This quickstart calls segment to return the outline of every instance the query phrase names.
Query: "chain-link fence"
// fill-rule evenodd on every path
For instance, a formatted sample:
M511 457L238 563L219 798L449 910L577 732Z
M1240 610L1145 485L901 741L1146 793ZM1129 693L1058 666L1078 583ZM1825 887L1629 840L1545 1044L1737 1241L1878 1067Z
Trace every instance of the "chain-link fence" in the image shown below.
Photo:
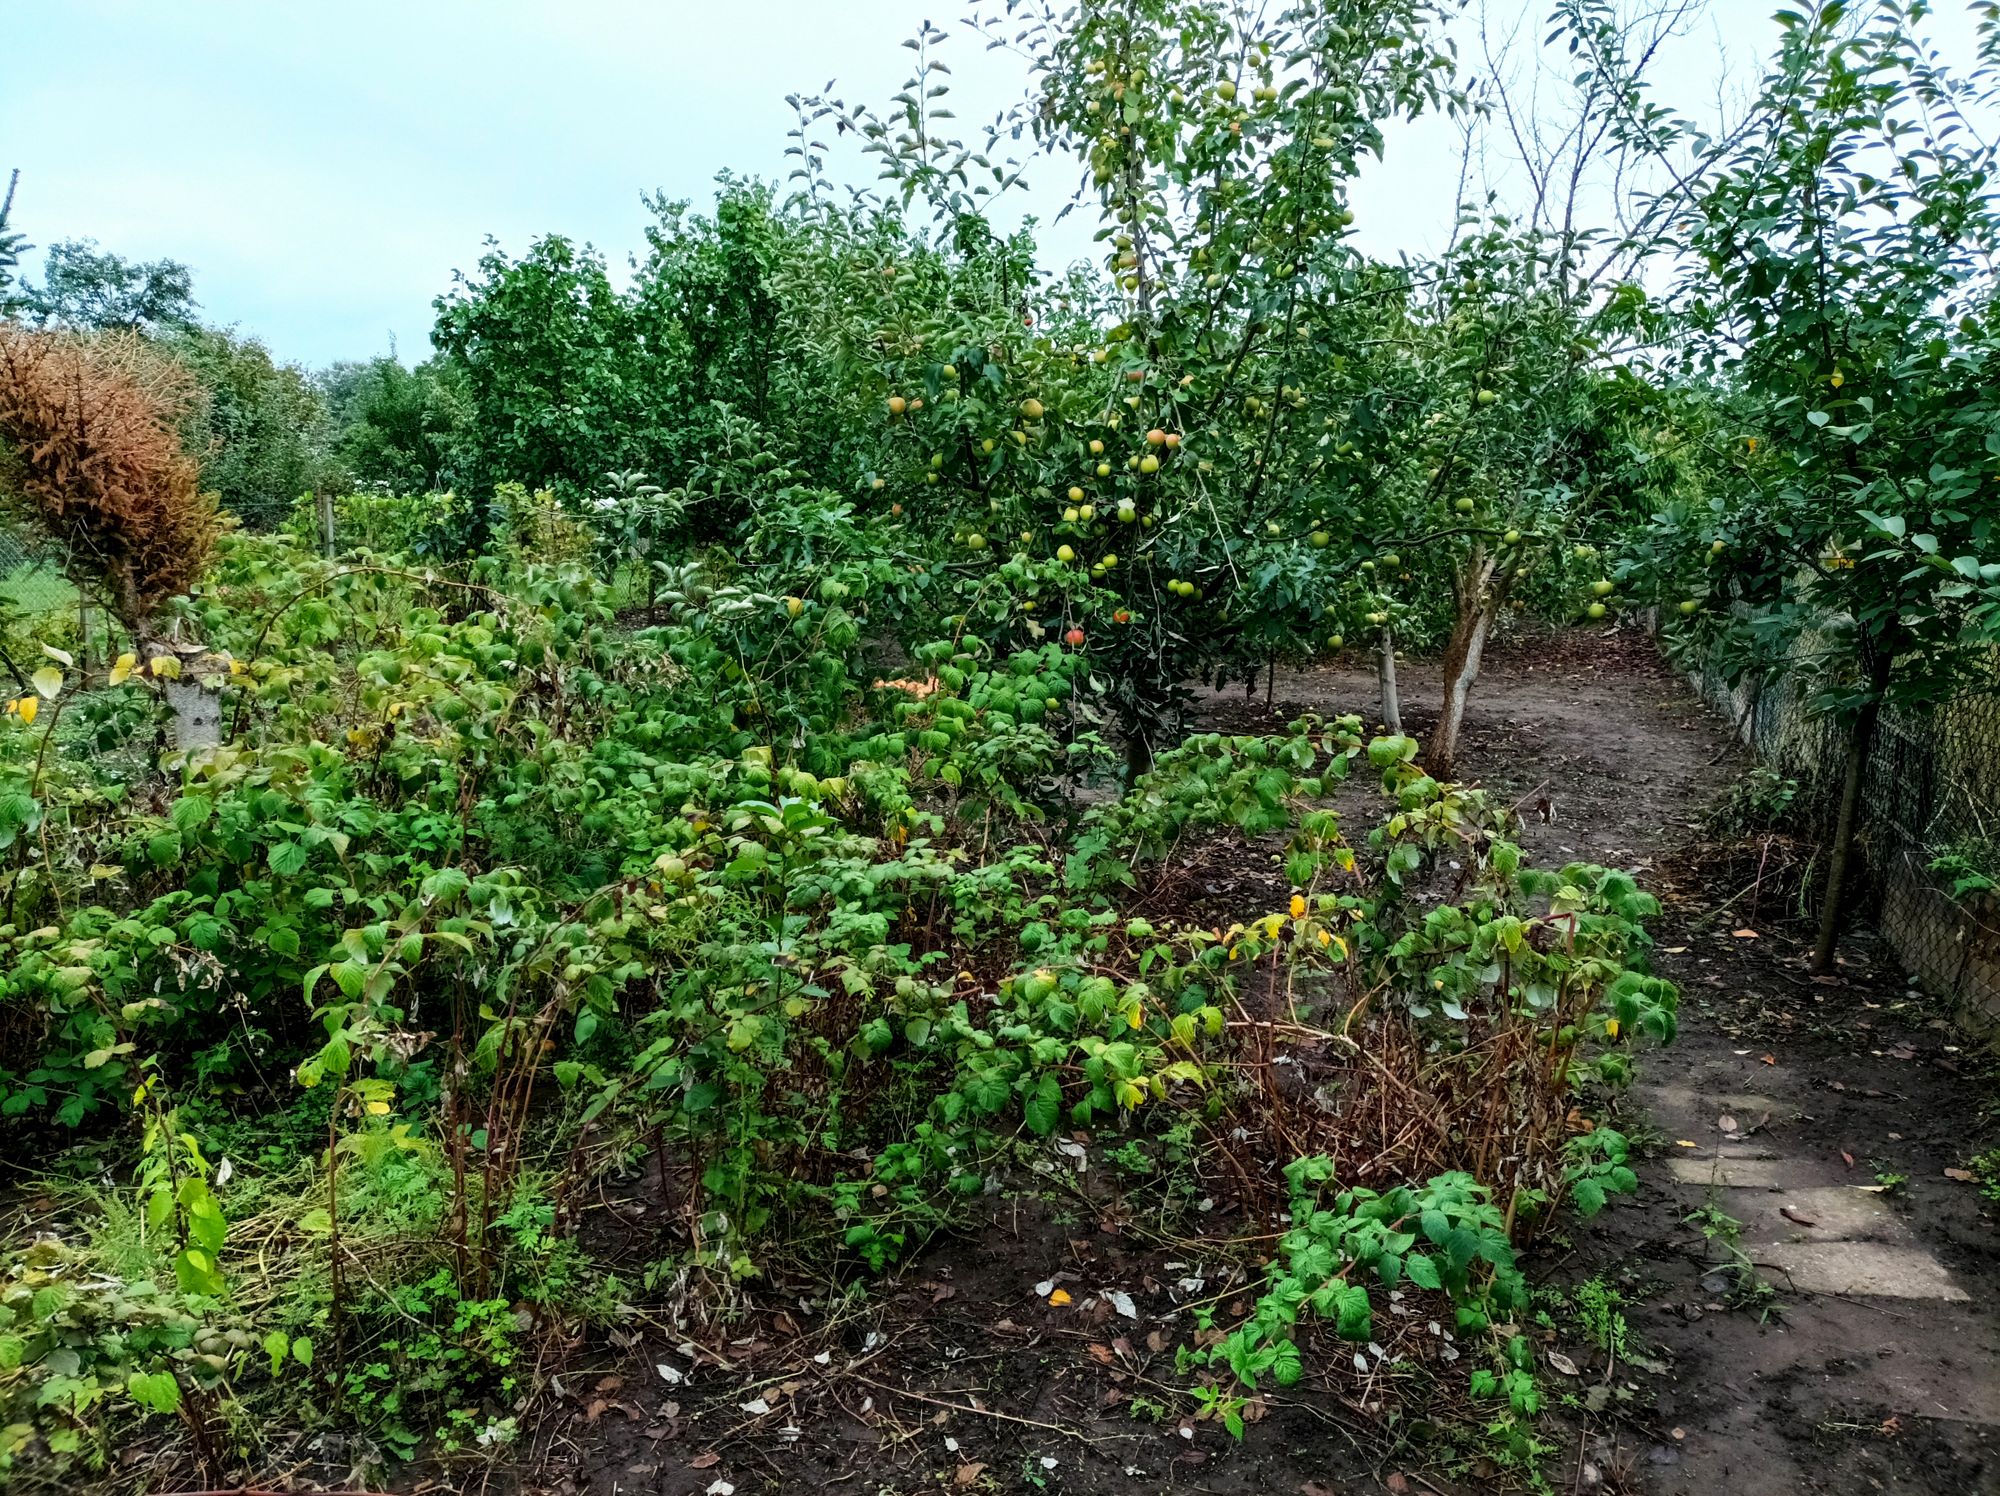
M59 555L28 533L6 523L0 523L0 608L30 615L74 606L77 594L63 573Z
M2000 1029L2000 658L1947 702L1923 713L1884 713L1879 723L1863 791L1862 843L1877 923L1908 969L1926 988L1951 1002L1968 1027ZM1810 674L1788 671L1731 689L1712 668L1696 677L1702 696L1736 725L1739 735L1770 768L1799 782L1799 814L1830 828L1845 767L1846 735L1824 715L1810 711Z

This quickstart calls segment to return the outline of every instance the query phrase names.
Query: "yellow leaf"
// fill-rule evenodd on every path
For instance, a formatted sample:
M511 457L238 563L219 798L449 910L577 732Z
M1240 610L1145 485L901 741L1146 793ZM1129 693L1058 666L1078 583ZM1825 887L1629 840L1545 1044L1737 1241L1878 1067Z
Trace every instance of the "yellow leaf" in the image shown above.
M37 697L23 697L12 705L25 725L32 725L38 715L39 703Z
M1071 1296L1065 1289L1057 1288L1050 1294L1048 1302L1052 1306L1059 1307L1068 1305L1073 1301Z
M369 1115L386 1115L390 1110L389 1102L377 1100L368 1103L366 1109Z
M165 679L178 679L181 673L181 665L179 659L171 655L163 654L153 658L150 663L150 671L154 677Z
M63 686L64 678L60 670L52 666L46 666L32 673L31 680L36 690L43 698L54 699L60 692Z
M1128 1013L1129 1028L1136 1030L1143 1026L1143 1007L1139 1004L1134 1004Z
M117 866L101 863L93 863L89 870L89 876L95 880L103 880L115 878L121 875L123 870Z
M1606 1021L1606 1034L1607 1038L1614 1040L1618 1037L1620 1026L1619 1020L1613 1018Z
M118 656L111 669L109 676L109 683L114 686L124 683L135 670L137 663L135 654L127 652Z
M1306 901L1302 896L1294 894L1290 902L1290 915L1295 919L1303 918L1306 912Z
M242 674L245 668L243 662L232 658L230 661L230 674L234 676Z

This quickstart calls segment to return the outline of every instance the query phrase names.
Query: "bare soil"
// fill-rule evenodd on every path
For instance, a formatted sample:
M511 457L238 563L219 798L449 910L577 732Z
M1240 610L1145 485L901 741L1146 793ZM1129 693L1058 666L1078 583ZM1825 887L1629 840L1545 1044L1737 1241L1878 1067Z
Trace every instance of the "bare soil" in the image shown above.
M1644 1056L1642 1085L1614 1103L1619 1124L1648 1144L1640 1197L1542 1239L1530 1271L1555 1290L1593 1281L1617 1291L1629 1333L1616 1355L1560 1319L1543 1344L1577 1372L1546 1374L1556 1413L1542 1470L1553 1490L1713 1496L1955 1496L2000 1491L2000 1234L1976 1184L1944 1174L1993 1141L1995 1088L1988 1067L1914 995L1870 931L1857 929L1837 979L1810 981L1783 885L1753 887L1758 858L1701 839L1702 812L1748 762L1641 635L1590 631L1504 645L1474 694L1461 770L1521 805L1528 851L1546 865L1578 859L1631 868L1665 900L1658 967L1684 990L1680 1042ZM931 1242L861 1300L778 1305L766 1290L730 1340L651 1329L571 1360L557 1408L522 1455L524 1488L573 1492L998 1492L1475 1492L1521 1485L1465 1427L1473 1410L1412 1401L1423 1381L1392 1363L1436 1358L1428 1324L1400 1322L1382 1360L1330 1343L1303 1384L1255 1401L1243 1441L1198 1416L1173 1361L1205 1303L1226 1326L1255 1286L1192 1237L1237 1238L1237 1271L1250 1273L1267 1227L1120 1175L1094 1151L1080 1175L1063 1168L985 1201L975 1226ZM1714 1153L1721 1144L1838 1187L1902 1176L1885 1201L1900 1235L1932 1254L1962 1299L1797 1292L1782 1271L1760 1270L1772 1294L1730 1295L1714 1248L1687 1216L1724 1196L1676 1175L1671 1160ZM1304 711L1375 713L1372 673L1326 668L1279 677L1273 709L1235 690L1203 700L1208 725L1261 732ZM1182 871L1173 901L1209 923L1269 909L1278 880L1268 848L1213 846ZM1420 663L1405 672L1405 727L1420 736L1435 714L1437 678Z

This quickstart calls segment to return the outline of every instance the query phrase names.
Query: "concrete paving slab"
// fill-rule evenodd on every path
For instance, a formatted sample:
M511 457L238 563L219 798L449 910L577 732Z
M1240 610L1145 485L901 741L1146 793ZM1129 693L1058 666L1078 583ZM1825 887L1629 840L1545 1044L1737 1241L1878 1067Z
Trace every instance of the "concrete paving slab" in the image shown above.
M1912 1240L1911 1230L1881 1196L1850 1186L1787 1186L1775 1188L1725 1190L1722 1207L1742 1223L1744 1244L1790 1241L1817 1242L1862 1241L1905 1244Z
M1715 1088L1667 1084L1663 1085L1642 1085L1635 1088L1651 1108L1697 1118L1711 1129L1722 1114L1732 1115L1744 1127L1755 1125L1768 1113L1775 1119L1790 1118L1804 1109L1799 1104L1759 1093L1720 1087Z
M1749 1254L1780 1291L1788 1287L1806 1294L1851 1295L1960 1302L1969 1301L1969 1295L1955 1283L1942 1265L1927 1252L1917 1247L1860 1241L1824 1243L1773 1242L1760 1244Z
M1680 1154L1667 1159L1669 1172L1677 1181L1704 1188L1712 1182L1724 1187L1745 1188L1784 1188L1798 1181L1800 1170L1794 1161L1779 1159L1725 1158L1699 1154Z

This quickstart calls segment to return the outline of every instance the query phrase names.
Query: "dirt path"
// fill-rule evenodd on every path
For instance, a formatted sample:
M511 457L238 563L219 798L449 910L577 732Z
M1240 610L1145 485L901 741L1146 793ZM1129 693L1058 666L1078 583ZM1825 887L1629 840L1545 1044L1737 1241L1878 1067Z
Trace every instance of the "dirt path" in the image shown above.
M1547 1378L1556 1414L1546 1469L1554 1491L1656 1496L1970 1496L2000 1489L2000 1237L1975 1185L1944 1176L1992 1138L1994 1088L1862 935L1836 982L1807 981L1797 939L1768 896L1723 907L1745 884L1730 850L1698 844L1701 812L1747 763L1643 637L1576 634L1499 652L1473 701L1463 769L1523 806L1526 848L1544 865L1582 859L1634 869L1666 902L1659 967L1684 990L1680 1043L1644 1054L1641 1084L1618 1102L1620 1124L1646 1149L1641 1196L1542 1244L1530 1266L1548 1286L1607 1305L1605 1345L1569 1333ZM639 1329L589 1371L564 1372L572 1415L551 1420L533 1457L554 1489L603 1496L834 1489L859 1492L1252 1492L1288 1496L1486 1492L1500 1484L1452 1431L1401 1418L1402 1447L1388 1451L1370 1391L1353 1376L1316 1376L1259 1406L1244 1442L1186 1414L1174 1354L1202 1301L1226 1319L1247 1310L1247 1284L1200 1260L1201 1242L1166 1240L1143 1181L1106 1189L1101 1166L1087 1178L1053 1166L1041 1190L990 1196L984 1225L933 1242L897 1272L850 1298L748 1317L724 1345ZM1355 670L1282 675L1274 710L1235 691L1206 698L1201 713L1216 728L1266 731L1305 710L1373 712L1373 678ZM1271 907L1269 851L1246 847L1194 875L1219 917ZM1418 665L1405 678L1407 727L1421 735L1435 714L1436 675ZM1755 1276L1732 1275L1725 1213ZM1219 1209L1202 1234L1231 1234ZM1050 1308L1057 1285L1075 1302Z
M1657 1144L1640 1196L1582 1229L1557 1281L1598 1278L1623 1294L1635 1354L1660 1368L1635 1384L1628 1414L1589 1433L1557 1489L1592 1489L1593 1479L1660 1496L2000 1492L2000 1231L1975 1185L1943 1174L1992 1141L1996 1091L1865 930L1849 943L1840 977L1815 982L1805 975L1802 935L1766 897L1753 923L1734 878L1732 860L1693 842L1700 813L1749 762L1643 639L1573 636L1502 657L1474 700L1465 770L1529 804L1525 843L1544 863L1575 856L1635 869L1666 902L1658 966L1684 991L1680 1042L1644 1057L1641 1082L1622 1106L1632 1133ZM1410 730L1421 733L1435 712L1436 680L1419 666L1404 681ZM1294 698L1367 700L1368 677L1302 679ZM1734 1243L1757 1277L1739 1286L1726 1224L1687 1219L1710 1209L1741 1224ZM1600 1350L1578 1382L1623 1383ZM1554 818L1544 824L1529 806L1546 793Z

